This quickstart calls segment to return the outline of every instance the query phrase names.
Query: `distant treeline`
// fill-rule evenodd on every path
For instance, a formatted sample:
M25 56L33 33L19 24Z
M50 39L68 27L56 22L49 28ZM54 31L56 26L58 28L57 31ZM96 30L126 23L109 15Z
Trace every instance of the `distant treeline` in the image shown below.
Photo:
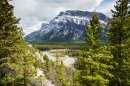
M76 49L80 50L85 48L87 44L85 43L76 43L62 42L30 42L33 46L34 47L42 51L53 49Z

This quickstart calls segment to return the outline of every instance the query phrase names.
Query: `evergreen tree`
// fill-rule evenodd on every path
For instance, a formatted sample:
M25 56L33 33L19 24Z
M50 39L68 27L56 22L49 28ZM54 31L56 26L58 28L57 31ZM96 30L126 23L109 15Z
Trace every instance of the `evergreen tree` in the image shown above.
M99 18L98 17L96 13L94 11L93 16L91 21L90 19L90 26L88 26L86 27L87 31L87 34L85 34L86 38L86 40L85 40L89 47L91 47L93 49L99 48L97 47L100 46L101 42L100 44L99 37L101 36L103 28L102 27L100 24Z
M79 81L81 85L86 86L107 86L109 82L109 80L112 76L112 75L109 71L112 67L109 62L110 62L110 61L112 57L112 56L109 55L109 51L107 51L107 47L105 46L101 46L101 42L99 40L99 36L100 38L103 29L100 24L99 19L95 12L93 14L92 20L90 22L90 26L87 26L86 41L89 46L89 48L83 51L82 55L81 55L82 57L80 59L80 68Z
M18 27L18 24L20 19L16 19L13 12L13 6L9 4L7 0L1 0L0 3L0 86L25 86L31 82L29 81L28 81L31 76L33 76L34 71L32 65L35 61L32 57L27 47L28 47L25 41L22 37L23 33L22 34L22 29Z
M110 86L129 86L130 84L130 67L129 69L130 62L129 53L130 53L128 44L130 44L126 41L129 39L130 35L130 10L129 6L130 0L118 0L116 1L115 10L112 10L113 16L113 18L110 25L108 33L108 39L110 40L111 44L111 56L112 54L114 58L113 59L113 64L114 70L113 68L112 72L114 76L113 79L111 81Z
M57 82L59 86L67 86L67 79L65 78L67 78L65 74L66 74L66 69L62 61L61 64L58 62L56 64L57 67L55 68L57 69L56 72Z

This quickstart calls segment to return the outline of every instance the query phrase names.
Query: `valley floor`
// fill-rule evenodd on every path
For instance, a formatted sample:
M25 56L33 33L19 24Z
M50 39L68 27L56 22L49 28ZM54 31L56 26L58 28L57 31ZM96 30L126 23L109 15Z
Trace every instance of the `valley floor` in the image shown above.
M59 60L63 62L65 66L70 67L74 64L75 60L75 58L73 57L69 57L68 55L64 55L66 56L59 57L58 56ZM54 49L56 50L43 51L41 52L45 55L47 55L50 60L55 61L56 61L57 57L52 54L51 52L56 51L66 51L68 49Z

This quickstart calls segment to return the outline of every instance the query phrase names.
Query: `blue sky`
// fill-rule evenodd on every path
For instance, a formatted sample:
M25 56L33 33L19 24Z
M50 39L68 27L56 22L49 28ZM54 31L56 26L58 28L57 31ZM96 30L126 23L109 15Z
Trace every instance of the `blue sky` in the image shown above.
M97 12L101 12L105 14L110 17L112 16L110 15L112 15L110 10L113 9L114 9L115 0L14 0L10 2L15 8L14 9L14 13L17 18L21 18L20 25L20 27L22 27L25 33L28 34L36 30L40 29L42 23L46 23L48 22L59 14L59 12L69 10L79 10L88 11L92 11L96 10Z
M102 4L105 3L113 2L114 1L115 3L115 0L104 0L102 3Z

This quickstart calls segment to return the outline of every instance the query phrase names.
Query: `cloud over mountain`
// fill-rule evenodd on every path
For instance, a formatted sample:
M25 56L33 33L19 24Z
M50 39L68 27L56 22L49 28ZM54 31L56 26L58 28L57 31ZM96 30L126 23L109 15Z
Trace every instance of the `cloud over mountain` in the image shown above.
M15 6L14 12L16 16L16 17L21 18L20 26L23 27L24 30L27 34L37 29L39 29L35 27L39 25L36 24L41 24L42 21L49 21L55 17L59 12L69 10L76 10L93 11L97 9L95 8L98 8L103 1L106 1L104 0L75 0L77 1L73 0L14 0L10 2L11 4ZM33 25L31 26L30 27L30 24ZM102 7L100 10L103 9ZM33 27L33 29L31 28L32 27Z

